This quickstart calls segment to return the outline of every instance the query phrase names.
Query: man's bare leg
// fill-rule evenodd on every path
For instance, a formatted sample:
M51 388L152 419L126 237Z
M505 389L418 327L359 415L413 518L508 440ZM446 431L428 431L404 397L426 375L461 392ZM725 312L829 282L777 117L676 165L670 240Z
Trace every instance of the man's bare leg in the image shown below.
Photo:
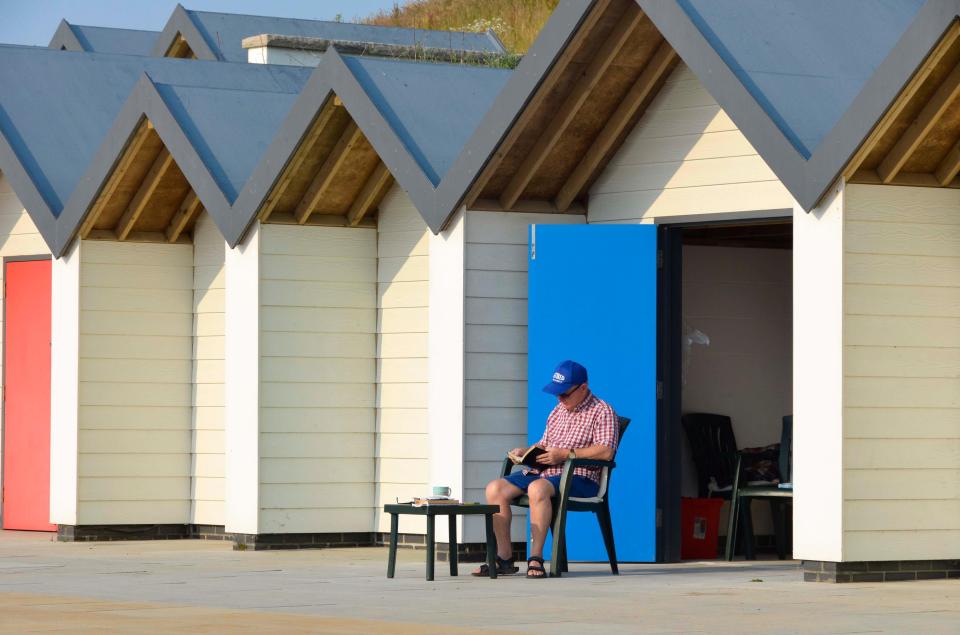
M510 505L513 500L522 495L523 491L504 479L497 479L488 483L485 491L487 503L500 506L500 512L493 515L493 524L497 545L497 554L500 558L508 560L512 558L512 543L510 535L510 529L512 518L512 513Z
M555 489L551 482L541 478L531 483L527 492L530 502L531 556L543 557L543 548L552 517L552 498L555 493ZM552 567L557 565L551 563Z
M510 559L512 555L512 544L510 534L510 528L512 520L511 502L523 494L523 491L504 479L498 479L488 483L485 493L488 504L495 504L500 506L500 512L493 515L493 523L497 544L497 555L504 559Z

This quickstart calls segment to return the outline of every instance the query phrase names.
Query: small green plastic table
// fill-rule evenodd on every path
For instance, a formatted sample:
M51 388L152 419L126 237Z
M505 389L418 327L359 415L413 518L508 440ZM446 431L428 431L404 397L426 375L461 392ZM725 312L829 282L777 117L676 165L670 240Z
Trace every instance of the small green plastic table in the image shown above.
M499 512L499 505L475 504L445 504L416 507L410 503L386 504L383 511L391 515L391 529L387 573L387 578L393 578L395 573L399 518L401 514L426 516L427 529L426 546L426 581L434 581L435 541L435 516L447 516L449 524L449 536L450 548L449 552L450 576L458 576L456 517L460 515L484 515L485 523L487 554L487 562L491 579L496 579L496 544L492 521L493 514Z

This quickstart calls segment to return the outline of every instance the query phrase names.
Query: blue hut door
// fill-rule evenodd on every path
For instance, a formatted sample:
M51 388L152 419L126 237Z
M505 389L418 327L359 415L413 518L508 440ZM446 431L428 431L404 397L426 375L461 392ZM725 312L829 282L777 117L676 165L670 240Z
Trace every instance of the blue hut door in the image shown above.
M528 439L531 444L540 440L547 415L557 403L557 398L542 391L560 360L574 359L588 368L590 390L633 421L618 450L610 498L618 559L624 561L656 561L656 363L657 231L655 225L534 225L530 226L528 332ZM571 513L567 523L569 560L605 561L607 557L596 518L590 513Z

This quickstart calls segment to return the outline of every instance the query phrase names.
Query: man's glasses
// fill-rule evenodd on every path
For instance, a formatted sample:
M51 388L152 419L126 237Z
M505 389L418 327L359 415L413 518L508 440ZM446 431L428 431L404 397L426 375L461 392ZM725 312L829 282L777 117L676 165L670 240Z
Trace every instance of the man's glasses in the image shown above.
M561 394L560 393L559 398L563 399L567 399L571 397L578 389L583 385L581 384Z

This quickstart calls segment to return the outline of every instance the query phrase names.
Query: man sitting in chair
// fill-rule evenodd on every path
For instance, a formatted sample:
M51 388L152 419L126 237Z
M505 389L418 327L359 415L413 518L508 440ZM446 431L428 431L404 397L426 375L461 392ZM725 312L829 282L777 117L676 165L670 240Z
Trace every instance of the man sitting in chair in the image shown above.
M486 487L487 503L500 505L500 512L492 516L497 545L497 574L511 574L519 571L513 562L510 529L512 517L510 503L525 493L529 497L531 536L531 555L528 561L527 578L541 578L545 576L543 548L552 517L552 498L558 493L564 462L569 458L613 460L618 440L618 420L613 408L592 393L587 384L587 370L577 362L567 360L558 365L550 383L543 388L544 392L557 395L558 403L548 416L544 434L537 444L547 451L537 457L538 469L527 468L491 482ZM590 498L598 494L601 468L577 467L574 472L570 496L577 498ZM487 565L482 565L473 575L488 576ZM511 453L521 457L528 448L516 448Z

